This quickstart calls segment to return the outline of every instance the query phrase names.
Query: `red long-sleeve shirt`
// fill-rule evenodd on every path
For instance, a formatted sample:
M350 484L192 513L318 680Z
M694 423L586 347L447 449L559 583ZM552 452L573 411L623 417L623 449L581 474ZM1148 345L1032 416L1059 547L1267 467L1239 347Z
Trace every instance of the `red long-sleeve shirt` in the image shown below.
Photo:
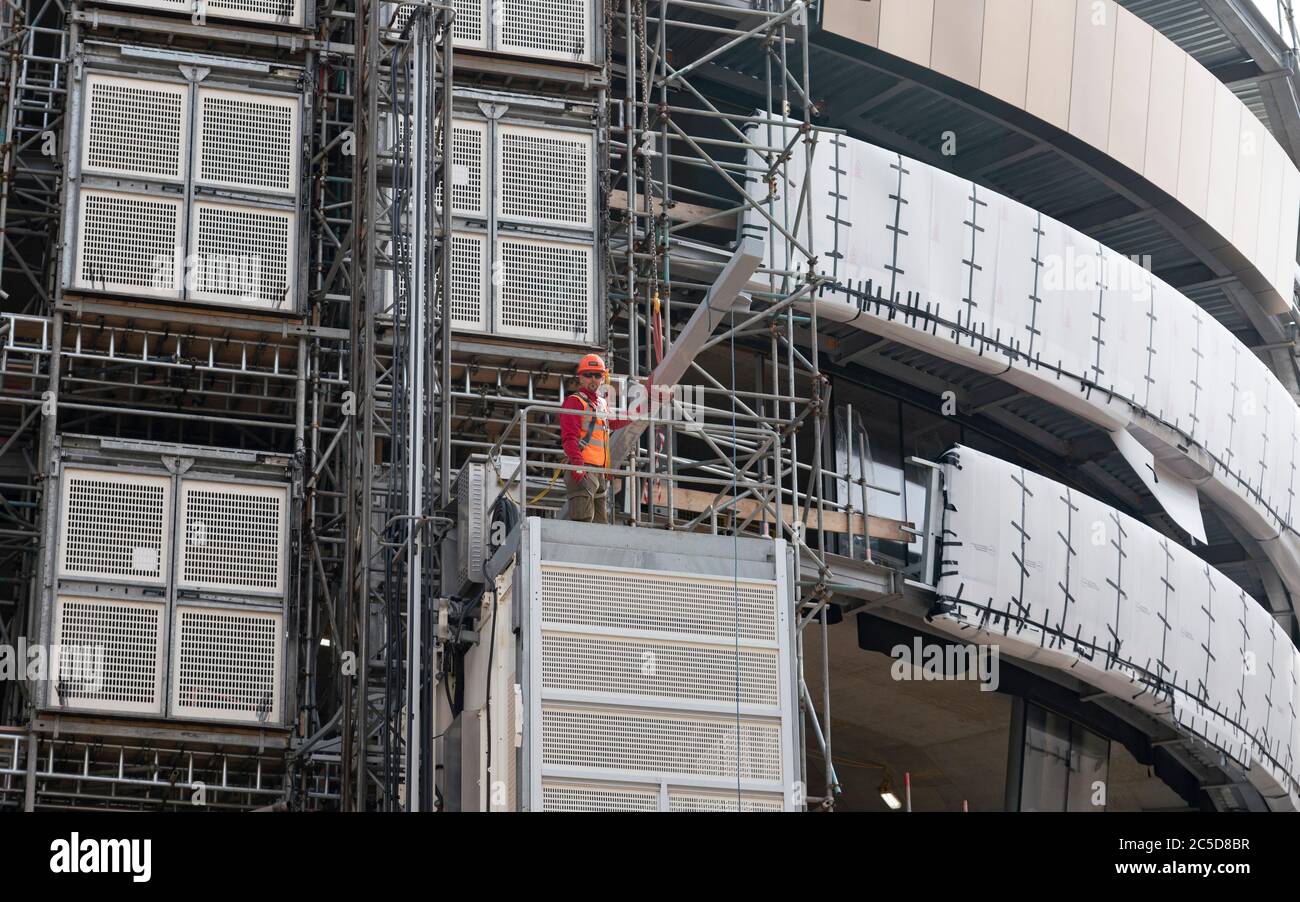
M579 387L579 391L569 395L562 405L564 409L578 411L578 414L559 414L562 446L569 463L579 467L587 464L583 459L580 443L583 431L582 423L583 419L582 414L587 412L577 397L580 392L587 400L589 405L594 409L597 404L597 395ZM610 420L606 423L610 433L627 426L631 420Z

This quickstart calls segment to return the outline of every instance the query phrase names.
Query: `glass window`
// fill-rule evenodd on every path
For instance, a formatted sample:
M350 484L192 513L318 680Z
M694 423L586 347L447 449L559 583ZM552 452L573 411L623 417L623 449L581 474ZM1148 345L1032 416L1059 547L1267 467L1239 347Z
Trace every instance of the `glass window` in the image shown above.
M1103 811L1104 804L1094 804L1094 798L1105 798L1104 793L1098 796L1098 789L1104 786L1108 776L1109 740L1054 712L1026 702L1023 744L1019 811Z

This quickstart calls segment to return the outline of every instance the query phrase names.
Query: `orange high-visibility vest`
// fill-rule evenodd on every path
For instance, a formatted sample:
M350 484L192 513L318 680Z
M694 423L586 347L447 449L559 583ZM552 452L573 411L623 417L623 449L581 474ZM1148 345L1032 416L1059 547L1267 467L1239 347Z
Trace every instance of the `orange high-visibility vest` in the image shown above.
M608 442L609 434L605 419L602 415L606 410L603 399L598 399L593 413L582 415L582 426L583 434L579 440L579 444L584 462L593 466L604 468L608 466L609 454ZM576 396L585 410L594 410L583 394L577 392Z

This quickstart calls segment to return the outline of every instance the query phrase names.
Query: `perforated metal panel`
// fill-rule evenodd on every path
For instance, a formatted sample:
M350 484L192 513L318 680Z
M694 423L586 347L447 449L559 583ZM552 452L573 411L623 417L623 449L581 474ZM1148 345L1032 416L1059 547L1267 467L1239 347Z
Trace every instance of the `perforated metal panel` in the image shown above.
M780 722L700 715L672 715L610 708L590 709L543 704L542 717L542 764L621 772L622 771L749 780L780 781L782 776Z
M743 792L743 810L798 808L794 699L788 553L782 541L745 540L738 550L690 536L647 541L631 528L611 526L598 529L529 518L519 545L530 566L516 566L515 600L529 600L520 642L528 643L528 667L524 670L525 742L530 808L593 810L727 809L735 809L737 788ZM720 554L735 554L734 577L715 576Z
M505 52L572 61L591 61L591 28L592 0L501 0L494 17L495 26L496 49Z
M452 166L450 176L452 187L453 205L452 210L455 215L473 218L486 218L487 214L485 181L487 146L487 123L468 120L456 120L453 124ZM435 191L435 209L441 210L442 186L438 185Z
M482 48L486 46L485 9L487 0L451 0L456 13L453 28L453 41L455 47Z
M498 127L496 140L497 214L499 218L524 222L591 228L593 223L592 187L594 175L594 140L592 134L552 129L544 129L502 124Z
M161 709L160 685L162 662L160 641L163 634L164 605L115 599L59 597L56 604L54 637L59 650L58 676L51 689L51 703L56 706L115 712L159 713Z
M246 21L282 25L296 26L303 24L303 0L199 0L197 8L194 0L113 0L116 4L138 8L183 13L189 17L198 11L205 19Z
M783 810L783 800L780 796L736 795L691 793L679 792L669 793L669 812L778 812Z
M496 244L495 276L498 280L496 312L496 331L505 334L585 342L593 340L593 249L591 245L562 243L510 236L498 238Z
M188 126L188 87L184 85L98 74L86 76L83 99L82 168L85 172L133 175L166 180L183 179Z
M180 289L181 241L181 200L158 196L146 196L82 188L79 197L78 226L76 249L75 280L77 287L94 290L119 291L158 297L177 297Z
M487 240L485 236L462 233L452 235L451 260L452 301L449 309L454 327L482 330L487 328L488 294L487 263Z
M550 689L683 699L775 707L779 705L778 660L776 649L740 649L733 647L694 645L549 632L542 635L543 686Z
M177 586L259 594L283 594L287 493L286 488L186 480L181 485L179 526L184 530L177 579Z
M63 473L61 515L58 534L59 576L93 579L120 580L153 585L164 583L170 536L171 490L170 479L146 475L68 468Z
M733 639L776 641L776 588L770 584L621 569L542 564L542 618L548 623L603 627Z
M206 89L200 89L198 93L196 182L286 194L296 192L299 102L297 98L253 93Z
M221 18L288 25L300 25L303 20L303 0L202 0L208 15L214 18Z
M281 631L281 615L236 609L220 609L178 606L176 610L172 652L171 713L183 716L197 716L260 723L276 723L280 717L280 688L279 683Z
M657 789L634 788L577 784L568 784L552 781L544 781L542 787L542 806L545 811L576 812L652 812L659 809L659 796Z
M292 309L294 281L296 217L293 212L203 201L193 203L191 230L191 262L188 287L192 297L199 300L282 310Z

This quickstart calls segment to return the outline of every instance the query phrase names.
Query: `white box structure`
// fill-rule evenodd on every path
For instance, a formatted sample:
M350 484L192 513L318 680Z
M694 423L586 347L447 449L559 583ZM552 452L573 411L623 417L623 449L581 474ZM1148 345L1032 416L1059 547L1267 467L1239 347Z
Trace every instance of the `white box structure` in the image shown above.
M792 810L802 806L797 760L796 686L792 659L794 595L789 579L791 559L784 541L686 535L531 518L522 525L517 558L499 582L496 613L480 621L479 661L495 642L490 735L481 737L494 762L481 779L482 796L491 810ZM519 628L517 644L511 629L512 620Z
M63 283L68 289L295 313L303 263L298 252L303 225L297 213L301 182L303 96L297 85L281 73L258 80L223 72L217 57L193 57L200 80L182 81L182 65L143 70L131 57L95 49L73 84L73 145L79 150L69 158L70 199L66 230L70 243ZM178 52L176 62L184 64L188 55Z
M256 454L127 441L119 454L82 450L87 443L117 444L112 441L61 437L66 447L52 487L59 517L51 518L49 566L55 578L46 594L43 634L60 655L43 702L46 708L72 713L100 713L284 726L290 506L290 486L282 481L286 464L263 465Z

